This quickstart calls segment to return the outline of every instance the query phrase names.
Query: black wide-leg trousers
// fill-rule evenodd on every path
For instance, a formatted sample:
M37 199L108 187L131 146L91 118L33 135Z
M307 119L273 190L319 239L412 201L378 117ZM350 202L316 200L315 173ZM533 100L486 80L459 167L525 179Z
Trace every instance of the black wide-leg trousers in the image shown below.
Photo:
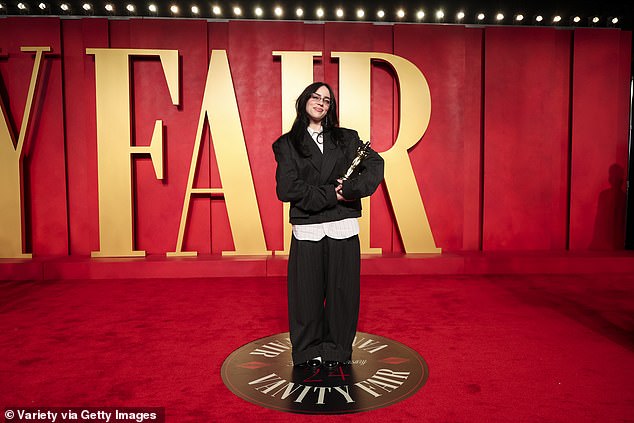
M299 364L320 356L325 361L345 361L351 359L352 346L358 322L360 287L360 249L358 235L340 240L325 237L318 241L301 241L292 237L288 267L288 301L289 323L293 363Z

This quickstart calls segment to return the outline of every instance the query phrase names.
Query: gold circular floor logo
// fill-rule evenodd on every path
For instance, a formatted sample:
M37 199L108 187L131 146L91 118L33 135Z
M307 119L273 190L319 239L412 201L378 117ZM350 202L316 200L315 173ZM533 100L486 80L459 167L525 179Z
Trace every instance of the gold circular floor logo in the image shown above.
M291 358L291 345L288 333L282 333L257 340L243 346L231 353L224 362L221 371L223 382L236 395L252 403L281 411L309 414L337 414L361 412L391 405L411 396L425 383L428 377L428 368L422 357L414 350L396 341L380 336L357 332L353 345L352 361L333 369L323 367L294 367Z

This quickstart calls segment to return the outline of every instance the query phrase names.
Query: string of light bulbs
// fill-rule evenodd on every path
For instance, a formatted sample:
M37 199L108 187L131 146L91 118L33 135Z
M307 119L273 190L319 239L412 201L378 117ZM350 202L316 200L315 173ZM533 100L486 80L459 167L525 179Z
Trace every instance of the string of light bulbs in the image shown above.
M120 4L109 2L98 4L87 2L82 3L80 9L75 8L68 2L54 3L38 2L30 3L23 0L13 4L0 2L0 14L93 15L116 16L151 16L207 18L216 19L260 19L331 20L368 21L473 24L500 24L513 25L522 24L545 25L555 25L567 24L573 26L581 25L596 26L600 25L616 26L620 20L618 16L603 17L596 15L585 16L573 15L566 18L558 14L551 16L536 14L530 17L521 12L508 16L503 12L488 14L482 11L478 11L468 14L464 9L450 13L442 9L428 11L419 8L412 11L401 8L390 10L381 7L371 11L363 8L347 9L340 7L329 10L323 7L316 7L310 10L302 7L286 8L279 5L266 8L258 4L247 9L237 5L225 8L218 4L192 5L184 9L177 3L165 4L151 3L141 6L131 2Z

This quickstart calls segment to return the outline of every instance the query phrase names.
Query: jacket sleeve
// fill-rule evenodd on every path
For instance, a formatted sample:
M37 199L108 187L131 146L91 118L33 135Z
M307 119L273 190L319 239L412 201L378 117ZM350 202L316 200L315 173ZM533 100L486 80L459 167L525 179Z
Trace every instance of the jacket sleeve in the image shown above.
M355 172L357 174L350 179L343 182L342 193L347 200L355 200L372 195L383 179L384 175L384 162L380 155L370 148L368 155L363 160ZM356 145L355 150L363 145L356 132L353 132L355 139L351 141Z
M315 213L327 208L334 207L337 203L337 199L335 191L335 186L332 184L317 186L306 183L304 180L300 179L295 162L293 160L290 142L285 138L281 138L273 144L273 149L277 163L276 176L276 192L279 200L285 202L289 202L295 207L309 213Z

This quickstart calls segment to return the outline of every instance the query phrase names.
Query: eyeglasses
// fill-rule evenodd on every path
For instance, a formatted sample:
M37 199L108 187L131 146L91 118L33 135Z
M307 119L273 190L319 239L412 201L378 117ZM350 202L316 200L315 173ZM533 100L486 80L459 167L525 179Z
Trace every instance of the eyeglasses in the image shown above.
M317 102L323 102L324 105L329 107L331 103L331 101L329 97L323 97L319 94L315 93L313 93L310 95L310 99Z

